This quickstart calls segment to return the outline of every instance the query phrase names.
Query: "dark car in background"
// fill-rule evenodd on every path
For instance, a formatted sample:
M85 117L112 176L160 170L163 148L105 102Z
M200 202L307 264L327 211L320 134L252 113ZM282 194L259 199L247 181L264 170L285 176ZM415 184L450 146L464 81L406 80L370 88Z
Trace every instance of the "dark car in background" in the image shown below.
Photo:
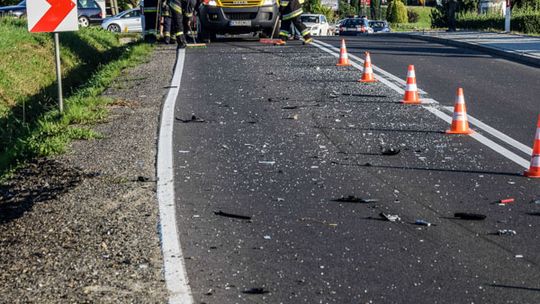
M373 29L370 28L368 23L366 19L358 18L346 18L339 26L339 35L350 35L354 36L359 35L371 33L373 33Z
M95 0L77 0L78 12L78 16L79 26L83 27L87 27L91 24L101 24L104 17L101 8Z
M14 16L18 18L23 17L26 13L26 0L24 0L17 4L18 5L0 7L0 16Z
M95 0L78 0L77 2L79 26L83 27L87 27L91 24L100 24L102 21L104 16L103 16L101 8ZM14 6L10 6L0 7L0 17L5 16L9 16L22 17L26 15L26 0L25 0Z

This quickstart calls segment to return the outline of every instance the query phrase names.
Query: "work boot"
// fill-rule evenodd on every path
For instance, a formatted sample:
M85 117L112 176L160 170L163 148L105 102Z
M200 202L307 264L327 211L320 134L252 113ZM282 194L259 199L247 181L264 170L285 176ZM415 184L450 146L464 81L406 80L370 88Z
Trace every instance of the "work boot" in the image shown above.
M165 44L170 44L171 42L171 38L168 36L166 36L164 40Z
M180 49L186 48L187 43L185 37L183 36L179 36L181 37L177 37L177 47Z

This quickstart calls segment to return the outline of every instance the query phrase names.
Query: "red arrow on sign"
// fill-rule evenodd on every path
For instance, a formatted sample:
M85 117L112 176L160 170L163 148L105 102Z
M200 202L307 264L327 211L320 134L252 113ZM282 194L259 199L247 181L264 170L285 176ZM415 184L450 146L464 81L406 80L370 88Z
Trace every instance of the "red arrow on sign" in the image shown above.
M55 30L76 5L70 0L46 0L51 6L48 10L32 29L31 32L54 32Z

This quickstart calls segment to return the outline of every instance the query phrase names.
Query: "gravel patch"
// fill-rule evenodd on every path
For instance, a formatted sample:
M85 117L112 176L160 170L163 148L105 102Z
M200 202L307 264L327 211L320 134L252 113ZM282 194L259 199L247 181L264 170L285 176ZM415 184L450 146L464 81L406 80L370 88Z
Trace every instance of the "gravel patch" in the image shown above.
M103 135L103 139L74 142L69 153L53 158L37 160L17 172L14 177L0 186L0 295L0 303L166 303L167 295L162 270L162 259L158 231L158 207L155 194L155 165L157 133L162 100L167 92L176 54L173 47L158 47L146 63L126 71L104 94L116 100L112 106L108 119L94 128Z

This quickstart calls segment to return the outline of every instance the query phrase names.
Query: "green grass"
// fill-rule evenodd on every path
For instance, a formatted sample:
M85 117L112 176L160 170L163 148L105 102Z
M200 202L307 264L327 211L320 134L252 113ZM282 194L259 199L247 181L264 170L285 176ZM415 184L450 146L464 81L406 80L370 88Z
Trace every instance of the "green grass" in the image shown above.
M64 152L71 140L78 139L89 139L101 136L88 125L104 120L107 115L107 105L114 101L99 96L125 68L138 64L144 60L153 49L150 45L139 43L123 46L119 42L119 36L97 28L83 29L77 32L60 33L65 103L65 111L61 115L57 109L53 42L51 34L29 34L24 21L6 18L0 20L0 58L8 58L0 62L0 141L0 176L11 170L20 163L34 157L45 156Z
M426 30L431 28L431 21L430 14L433 7L423 6L407 6L407 9L415 11L419 15L418 22L414 23L396 24L392 24L391 27L393 31L405 31L422 30Z

